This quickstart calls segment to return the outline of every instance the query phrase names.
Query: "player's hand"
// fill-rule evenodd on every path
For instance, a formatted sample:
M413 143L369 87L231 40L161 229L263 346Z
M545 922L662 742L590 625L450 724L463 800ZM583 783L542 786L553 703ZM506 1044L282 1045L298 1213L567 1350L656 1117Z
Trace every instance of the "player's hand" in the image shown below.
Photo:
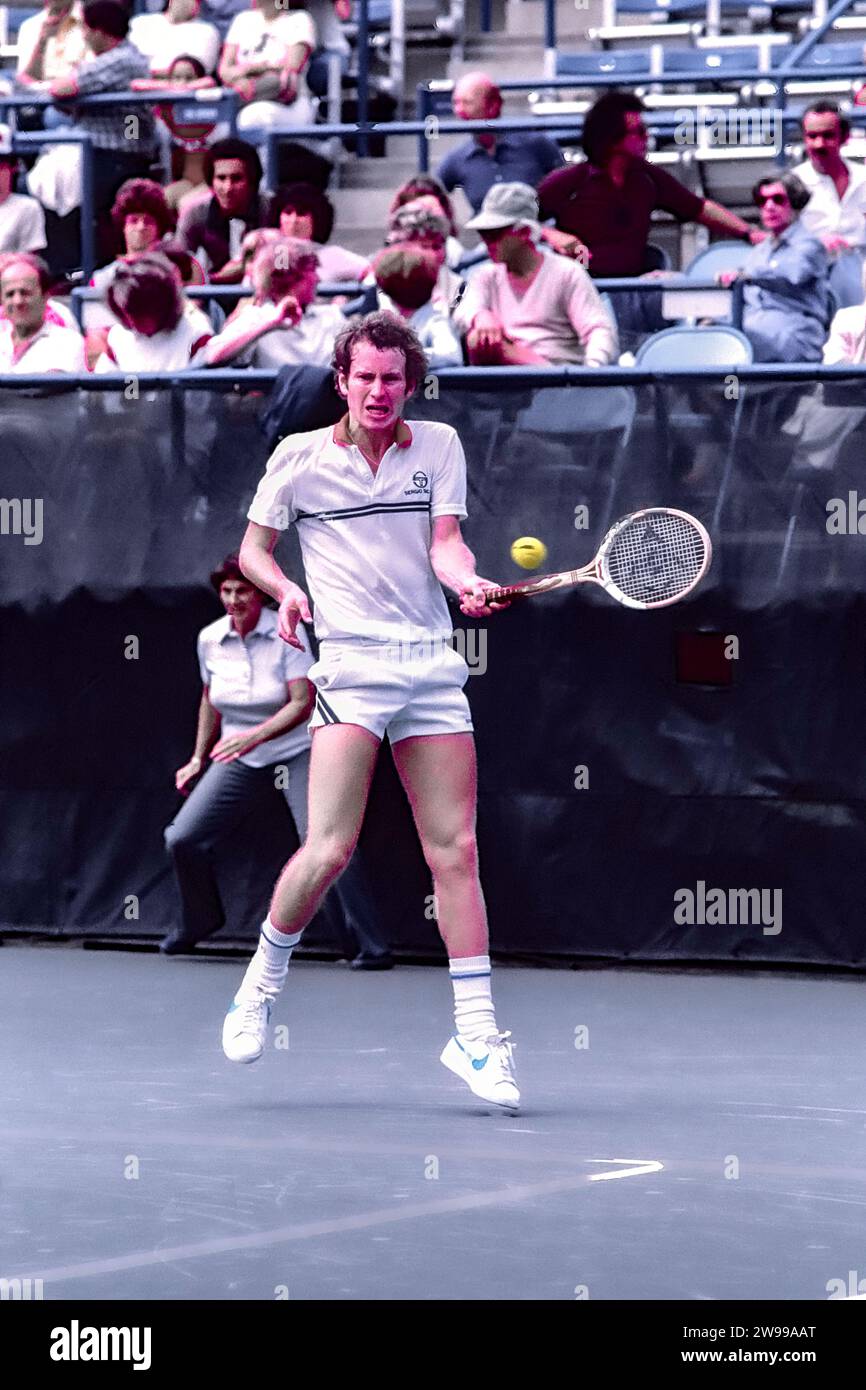
M476 575L461 584L458 591L460 608L463 613L472 617L489 616L509 606L508 601L488 603L486 597L487 593L500 587L497 583L482 578Z
M244 753L256 746L256 739L247 734L234 734L221 739L214 747L210 755L212 760L217 762L226 763L234 761Z
M199 775L201 771L202 761L198 756L194 756L182 767L175 773L175 783L177 791L186 796L190 789L190 785Z
M300 650L305 650L302 642L296 635L296 629L299 621L312 624L312 617L307 598L298 586L292 585L281 601L278 612L278 631L281 638L294 647Z

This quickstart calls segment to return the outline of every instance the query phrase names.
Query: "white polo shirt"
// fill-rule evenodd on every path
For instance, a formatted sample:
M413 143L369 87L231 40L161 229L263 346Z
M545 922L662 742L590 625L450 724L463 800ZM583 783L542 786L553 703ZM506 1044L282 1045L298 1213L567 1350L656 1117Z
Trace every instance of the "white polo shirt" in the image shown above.
M214 25L197 19L173 24L164 13L134 15L130 23L129 41L150 60L151 69L165 72L178 57L185 56L197 58L203 65L207 74L213 74L216 70L221 46L219 32Z
M320 640L400 640L410 630L446 639L453 629L445 597L431 566L429 554L433 518L446 515L466 517L466 461L457 431L443 423L423 421L399 422L396 442L385 452L376 474L347 434L348 415L335 426L290 436L273 453L248 513L249 520L280 531L296 521L310 595L315 604L315 630Z
M0 205L0 253L25 251L36 252L43 250L46 246L45 220L43 208L35 198L11 192Z
M83 339L78 331L61 326L46 320L36 334L27 341L23 351L19 354L16 347L11 323L6 319L0 321L0 373L31 374L59 372L85 375L87 371Z
M792 170L811 192L810 201L800 214L800 222L811 235L818 237L833 235L841 236L857 247L866 247L866 170L847 160L843 161L849 173L849 181L841 201L831 177L817 172L811 162L807 160Z
M288 702L288 683L306 676L314 661L303 624L298 625L297 634L304 644L304 651L293 648L279 637L277 612L263 607L257 626L244 638L233 628L228 614L200 631L197 648L202 683L208 687L210 704L221 714L220 738L246 732L270 718ZM238 759L250 767L263 767L289 760L309 747L311 741L305 720L286 733L263 743Z

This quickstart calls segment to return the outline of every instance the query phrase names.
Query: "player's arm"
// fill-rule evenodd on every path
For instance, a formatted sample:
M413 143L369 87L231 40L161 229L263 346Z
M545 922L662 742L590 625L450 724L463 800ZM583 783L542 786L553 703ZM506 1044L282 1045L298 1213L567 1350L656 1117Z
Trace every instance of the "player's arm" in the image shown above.
M305 650L296 633L297 621L313 622L305 593L283 573L272 554L281 531L249 521L239 555L240 567L247 579L279 602L278 629L279 635L292 646L300 650Z
M456 516L438 516L433 519L430 552L431 565L441 584L459 597L461 611L471 616L486 616L508 604L485 604L486 590L498 587L495 582L477 576L475 557L463 539L459 521Z

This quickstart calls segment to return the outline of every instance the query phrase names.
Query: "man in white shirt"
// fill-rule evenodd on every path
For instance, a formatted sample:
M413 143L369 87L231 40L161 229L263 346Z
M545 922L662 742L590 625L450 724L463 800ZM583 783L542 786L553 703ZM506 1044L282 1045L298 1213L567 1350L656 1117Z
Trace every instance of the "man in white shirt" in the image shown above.
M17 157L4 151L3 128L0 127L0 254L19 251L36 252L46 247L45 222L44 211L36 198L11 192L18 165Z
M863 260L866 253L866 172L857 164L843 159L840 150L850 136L850 125L834 102L822 99L811 106L802 117L802 131L808 159L793 170L811 193L810 201L799 217L803 228L822 242L831 260L830 284L841 308L857 304L862 300L861 276Z
M537 196L527 184L494 184L485 197L481 212L466 225L478 231L489 251L491 264L482 266L471 279L463 299L453 312L454 322L465 330L469 360L474 365L546 365L568 363L597 367L615 361L618 349L617 330L587 272L575 261L557 255L539 253L534 243L539 233Z
M336 336L345 325L345 318L337 305L314 305L318 283L318 264L316 252L311 243L286 239L265 243L252 263L251 279L255 294L253 302L238 309L218 336L212 338L206 349L206 365L220 368L231 363L263 369L278 369L285 365L329 365Z
M311 620L307 595L280 570L273 553L281 531L296 523L314 612L321 656L308 675L316 687L307 839L282 872L256 951L224 1022L223 1048L231 1061L250 1063L262 1056L271 1006L284 984L292 951L327 889L349 861L357 841L381 742L387 732L397 770L405 787L433 882L439 930L446 945L454 989L456 1030L440 1060L491 1106L513 1110L519 1103L507 1033L498 1033L491 994L486 913L479 879L475 830L476 773L471 714L462 688L469 671L449 641L452 625L442 586L454 591L465 614L488 616L500 606L487 595L497 585L480 577L459 528L466 511L466 465L457 432L443 423L402 419L405 402L424 379L427 364L416 334L390 314L377 312L345 328L334 349L338 391L349 411L337 425L286 438L272 455L251 507L239 564L249 580L279 600L279 636L298 648L297 624Z
M57 325L46 318L46 312L50 275L47 265L38 257L24 253L7 261L0 272L0 301L4 315L0 323L0 373L35 374L60 372L86 374L86 367L83 338L77 331Z
M165 76L176 59L182 56L196 57L203 65L207 74L215 74L220 52L220 36L215 26L199 19L201 0L168 0L163 13L136 15L131 21L129 39L149 59L152 76Z

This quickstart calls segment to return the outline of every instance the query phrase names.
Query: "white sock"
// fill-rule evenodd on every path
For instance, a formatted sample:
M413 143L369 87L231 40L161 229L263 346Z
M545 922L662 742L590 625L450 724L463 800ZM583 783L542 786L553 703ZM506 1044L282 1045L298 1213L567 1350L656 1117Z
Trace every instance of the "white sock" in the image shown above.
M256 989L271 996L276 996L284 985L293 949L299 942L302 933L288 934L277 929L268 916L263 924L257 949L248 967L237 996L252 994Z
M491 992L491 969L489 955L450 959L449 966L455 1001L454 1013L456 1029L459 1036L472 1041L485 1041L497 1031Z

